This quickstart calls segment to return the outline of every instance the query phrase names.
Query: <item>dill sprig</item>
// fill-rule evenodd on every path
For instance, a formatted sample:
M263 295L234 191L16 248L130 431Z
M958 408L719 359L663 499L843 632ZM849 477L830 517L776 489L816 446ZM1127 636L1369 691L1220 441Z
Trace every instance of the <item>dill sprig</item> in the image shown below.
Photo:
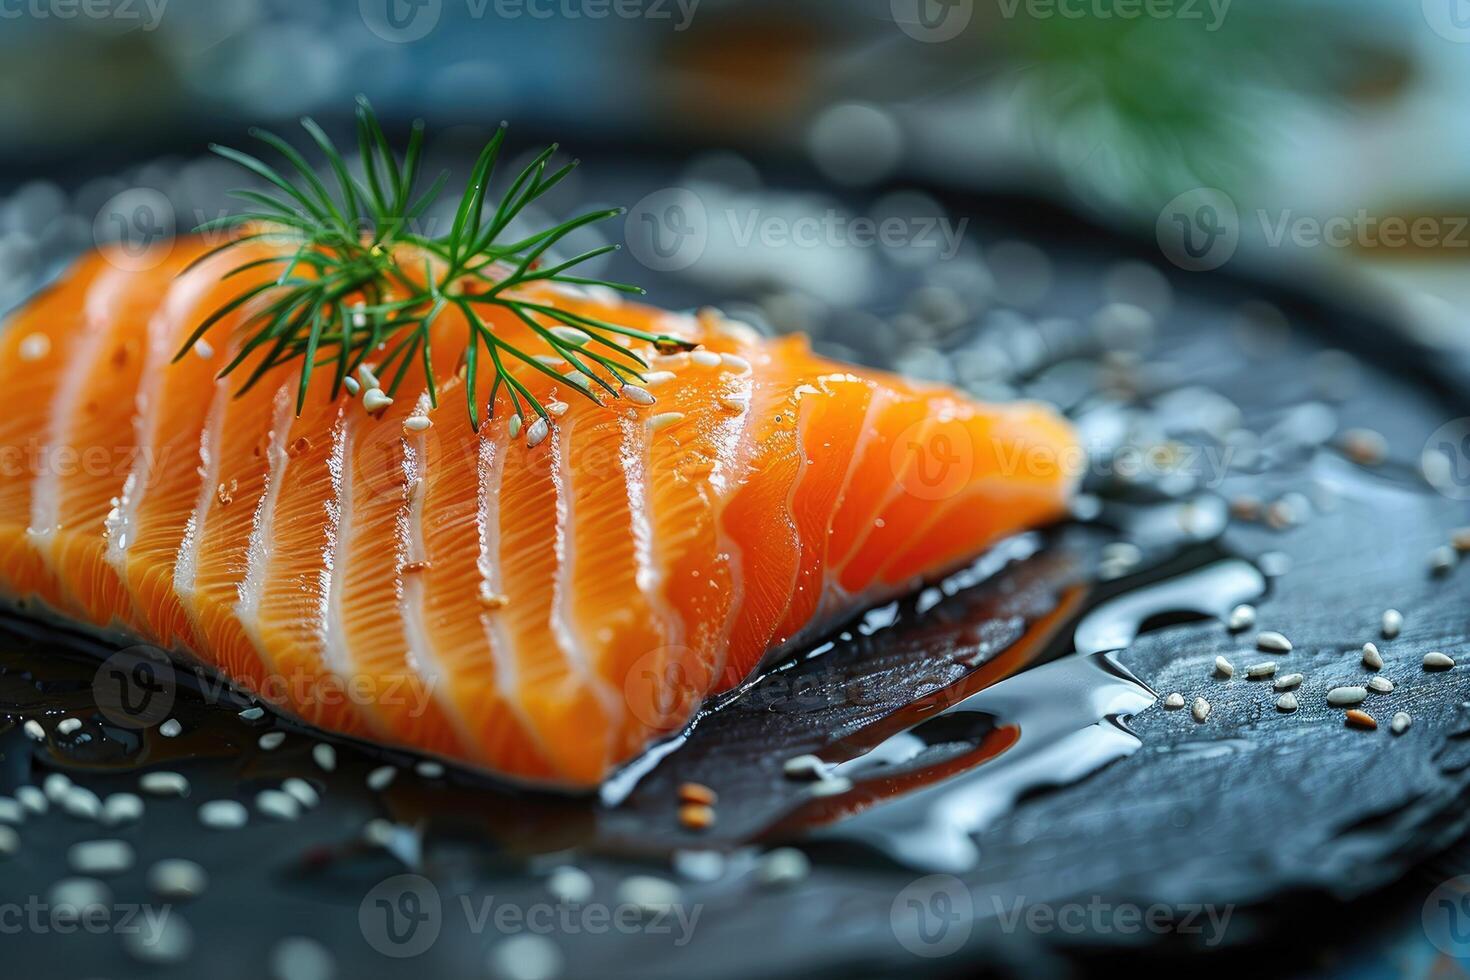
M250 131L286 161L290 178L252 154L213 144L210 149L261 179L267 188L231 191L246 209L200 225L199 233L227 233L229 239L199 255L190 268L217 254L255 240L286 241L277 254L247 261L226 273L226 279L260 267L280 266L276 276L244 289L201 322L175 357L182 358L215 323L254 302L241 328L244 338L219 376L232 375L264 348L236 394L244 394L275 367L300 360L296 412L303 409L314 370L332 366L331 398L338 398L349 377L379 351L370 373L392 397L416 361L422 364L431 403L439 404L432 364L431 327L447 308L460 310L468 327L461 363L465 369L467 406L473 427L481 425L477 370L483 353L493 366L494 380L487 400L491 413L502 384L518 417L528 410L548 419L548 411L508 366L520 361L600 404L599 390L616 398L627 384L643 380L648 363L614 338L619 335L648 342L661 352L693 349L691 344L669 335L652 334L530 299L520 288L537 282L606 287L623 293L643 294L639 286L573 274L577 266L620 247L608 244L553 263L547 255L577 229L623 214L622 208L589 212L517 240L503 240L517 217L571 173L577 160L552 170L555 143L536 156L517 176L497 203L486 197L506 136L503 122L477 158L447 234L431 238L413 230L446 184L442 173L425 192L416 195L424 141L423 121L414 122L403 157L397 156L367 99L358 97L356 127L362 177L354 176L331 138L309 117L300 123L326 159L334 190L288 142L263 129ZM527 326L541 346L531 351L503 339L484 315L487 306L500 306ZM425 256L421 282L399 264L404 250ZM564 375L541 360L549 354L573 367Z

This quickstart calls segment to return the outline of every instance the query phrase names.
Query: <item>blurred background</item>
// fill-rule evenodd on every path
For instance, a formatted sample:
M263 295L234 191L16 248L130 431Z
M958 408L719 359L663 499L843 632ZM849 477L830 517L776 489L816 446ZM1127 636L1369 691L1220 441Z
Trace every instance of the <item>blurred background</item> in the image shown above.
M1231 266L1295 280L1306 270L1333 286L1356 289L1426 341L1456 345L1465 331L1463 262L1470 253L1470 129L1463 124L1470 79L1470 3L1458 0L734 0L3 0L0 24L0 309L15 305L51 265L101 236L147 234L152 211L114 197L125 189L154 188L174 204L177 225L218 214L220 190L239 182L234 169L204 153L209 138L241 144L247 123L284 127L309 112L333 129L362 91L397 125L425 116L446 159L506 118L523 138L559 138L597 168L597 147L658 151L682 164L674 185L702 187L701 197L759 194L773 167L810 176L806 186L847 194L905 184L1033 192L1155 242L1163 257L1192 272ZM787 249L737 222L710 221L696 261L665 262L660 271L714 284L732 277L764 288L789 278L860 301L870 256L857 249ZM867 200L870 215L923 212L929 201L893 195ZM830 203L819 196L766 201L766 213L822 213ZM998 257L1024 268L1027 255Z

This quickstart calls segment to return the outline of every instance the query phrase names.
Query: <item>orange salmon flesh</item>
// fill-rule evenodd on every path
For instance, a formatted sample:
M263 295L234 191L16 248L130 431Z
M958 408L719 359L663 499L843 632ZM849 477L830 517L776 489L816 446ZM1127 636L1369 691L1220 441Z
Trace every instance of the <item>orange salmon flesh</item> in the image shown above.
M280 365L238 398L242 373L216 377L238 351L250 305L215 324L191 353L174 363L178 348L208 315L269 272L221 278L243 261L269 254L253 243L182 272L207 246L186 238L164 245L146 262L113 262L94 252L12 317L0 340L0 384L10 407L0 418L0 594L103 631L121 633L201 663L288 716L331 733L412 750L518 782L568 789L591 789L651 744L683 728L707 698L742 684L773 653L792 648L867 606L955 569L1003 537L1062 516L1075 483L1076 434L1051 408L1033 403L983 405L957 392L818 358L801 337L765 338L711 310L688 316L562 288L538 290L538 301L699 344L697 352L662 355L639 339L624 345L650 362L650 406L607 397L601 406L526 364L507 359L507 368L552 411L548 436L533 448L511 434L513 410L503 388L477 432L470 424L460 363L468 326L450 306L433 327L437 408L417 364L386 409L370 415L360 396L331 398L331 368L316 370L303 412L295 413L299 364ZM526 351L548 350L510 313L485 305L489 328ZM482 356L476 390L487 399L494 375ZM403 423L416 415L433 422L421 432Z

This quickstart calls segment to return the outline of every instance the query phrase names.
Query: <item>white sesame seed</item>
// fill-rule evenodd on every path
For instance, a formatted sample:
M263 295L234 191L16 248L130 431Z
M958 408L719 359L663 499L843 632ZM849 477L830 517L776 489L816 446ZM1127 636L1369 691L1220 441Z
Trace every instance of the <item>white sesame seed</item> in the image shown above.
M810 860L804 852L796 848L784 847L774 849L762 855L756 870L756 876L761 883L769 887L783 887L795 884L805 879L810 873Z
M840 795L849 791L853 786L851 780L845 777L828 775L814 783L811 788L811 795L819 798Z
M1234 607L1230 612L1227 619L1227 626L1230 631L1235 632L1241 631L1249 628L1255 624L1257 617L1255 608L1247 604L1241 604Z
M317 940L301 936L292 936L283 939L276 943L270 954L271 976L279 980L328 980L339 975L333 954Z
M366 783L369 788L375 791L383 791L393 782L398 770L392 765L384 765L373 769L367 776Z
M102 814L102 803L100 797L94 792L84 787L74 785L69 787L57 802L59 807L66 813L79 819L98 820Z
M1256 640L1257 647L1262 651L1288 653L1292 651L1294 645L1282 634L1275 631L1265 631L1258 634Z
M1399 711L1395 713L1392 717L1390 724L1390 729L1392 733L1396 735L1401 734L1409 728L1412 720L1410 715L1406 712Z
M23 338L18 347L18 357L25 362L34 362L45 358L51 350L51 342L49 336L43 333L36 332L30 334Z
M665 913L680 900L680 889L673 883L660 878L644 875L633 875L622 881L618 887L618 896L622 902L633 905L645 912L654 913Z
M1458 560L1458 553L1450 545L1441 545L1432 550L1429 557L1429 565L1432 573L1438 575L1444 575L1454 568Z
M1387 678L1380 675L1375 675L1368 680L1367 685L1372 691L1379 693L1388 693L1394 690L1394 683Z
M42 787L47 798L53 804L60 804L72 788L72 782L64 773L54 772L47 775L43 781Z
M393 403L393 399L377 387L372 387L365 390L362 397L363 405L366 411L370 413L376 413L387 408Z
M252 722L262 719L266 713L261 706L253 706L242 710L238 713L238 717L243 720Z
M133 866L135 858L132 846L124 840L105 839L80 842L69 847L67 853L68 865L75 873L89 875L105 875L122 874Z
M8 797L0 796L0 824L7 824L18 825L24 822L25 814L24 807L15 799Z
M1372 670L1378 670L1382 669L1384 662L1380 653L1375 644L1371 642L1364 643L1362 654L1362 662L1365 667Z
M650 416L646 422L650 431L657 431L679 422L685 417L684 413L678 412L666 412Z
M647 372L643 378L643 383L644 387L654 387L675 379L676 375L670 371L659 370Z
M373 389L379 387L379 381L367 364L361 364L357 369L357 377L363 389Z
M721 364L726 368L743 374L751 371L751 365L749 361L743 357L729 353L720 355Z
M1229 678L1233 676L1234 672L1233 664L1223 656L1216 656L1214 663L1215 673L1225 678Z
M1268 661L1248 666L1247 671L1247 677L1254 679L1268 677L1272 676L1277 670L1277 664L1272 661Z
M20 846L20 838L16 831L10 826L0 825L0 856L10 856L18 853Z
M335 769L337 759L335 749L330 743L317 743L312 750L312 756L318 767L325 771L330 772Z
M235 800L223 799L209 801L201 805L198 810L198 818L203 825L211 829L221 830L236 829L244 826L248 821L248 813L242 804Z
M285 732L273 731L262 734L258 739L258 746L265 751L272 751L278 748L284 743L286 736Z
M564 955L556 944L545 936L533 933L518 933L496 944L490 951L486 960L486 967L493 980L553 980L562 975L564 964Z
M18 787L15 791L15 798L26 811L36 815L44 815L49 808L49 803L44 793L33 786L25 785Z
M186 796L189 790L189 784L186 778L177 772L165 771L156 771L143 774L139 781L140 788L146 793L157 796Z
M358 380L350 376L343 379L344 386L349 396L354 397L358 395L362 387Z
M148 887L160 897L178 900L196 897L204 892L207 886L207 874L202 866L191 860L174 858L161 860L152 865L147 874Z
M1165 708L1171 710L1175 710L1184 707L1185 701L1182 694L1175 692L1166 696L1163 703Z
M1463 553L1470 552L1470 527L1462 527L1454 530L1451 536L1451 546L1457 551Z
M1287 690L1298 686L1304 681L1304 675L1300 673L1290 673L1276 678L1273 683L1274 688L1278 690Z
M43 742L46 738L46 732L39 722L33 719L27 719L22 726L24 734L31 739L38 742Z
M1298 704L1296 696L1292 693L1288 691L1277 698L1275 705L1278 710L1284 712L1293 712L1297 710Z
M192 952L194 941L192 929L184 918L176 911L165 918L161 918L156 928L137 928L123 933L122 942L125 949L135 959L146 964L171 964L186 960Z
M690 353L690 360L693 364L704 367L718 367L722 362L721 355L715 352L707 350L698 350Z
M534 448L546 439L550 431L548 421L543 417L537 416L526 429L526 442L527 448Z
M182 733L182 724L175 719L168 719L159 726L159 734L164 737L171 738L176 737Z
M1203 722L1209 715L1211 711L1211 704L1202 697L1196 697L1191 708L1191 713L1196 721Z
M1329 705L1339 707L1359 704L1365 700L1368 694L1366 687L1356 686L1344 686L1331 689L1327 694L1327 701Z
M620 389L620 394L629 401L635 404L647 406L656 403L655 396L643 388L629 384L625 384Z
M101 819L104 823L110 826L134 822L142 818L144 811L144 801L136 794L125 792L110 794L103 803Z
M365 842L380 847L385 847L392 841L396 831L396 826L390 821L380 818L375 818L368 821L363 828L362 837Z
M201 338L195 342L193 349L194 353L202 359L208 360L213 357L215 352L213 346L206 340Z
M818 756L810 754L803 754L786 759L783 765L783 772L788 778L797 779L818 779L825 775L826 765Z
M320 796L315 788L307 781L298 777L289 777L282 783L282 789L297 800L303 808L312 809L320 803Z
M563 342L571 346L580 347L590 342L591 336L584 331L573 327L565 326L554 326L550 328L550 332Z
M1443 653L1435 651L1425 654L1422 661L1423 665L1426 669L1439 670L1452 668L1455 664L1454 659Z
M283 791L274 789L266 789L257 794L255 801L256 810L266 816L283 821L292 821L299 817L301 809L299 801L293 796Z
M1384 639L1392 639L1398 636L1403 624L1403 616L1397 609L1388 609L1383 612L1381 622L1381 631Z
M56 729L59 734L64 735L69 735L79 730L82 726L82 720L75 718L67 718L60 721L57 725Z
M564 416L571 406L567 402L556 400L546 403L545 407L549 415L557 418Z
M108 908L113 902L113 892L101 881L88 877L69 877L57 880L47 891L47 900L58 916L72 921L84 914L106 918L112 911ZM101 912L90 912L95 908L101 908Z
M445 769L441 763L431 760L421 760L415 766L415 770L420 777L428 779L436 779L440 778L444 775Z
M594 892L594 881L584 870L571 866L560 866L552 871L547 880L546 885L551 894L563 903L572 904L584 903L591 899Z
M415 415L404 420L403 427L406 431L413 433L419 433L429 430L433 425L433 421L429 417L421 415Z

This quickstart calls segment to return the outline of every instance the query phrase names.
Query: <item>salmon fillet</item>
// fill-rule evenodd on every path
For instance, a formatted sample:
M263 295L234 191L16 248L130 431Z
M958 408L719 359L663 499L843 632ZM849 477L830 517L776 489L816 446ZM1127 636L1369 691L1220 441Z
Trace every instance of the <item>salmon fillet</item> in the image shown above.
M1072 489L1073 430L1041 404L980 405L960 393L818 358L800 337L769 340L713 311L684 316L562 287L542 288L538 301L700 345L696 351L662 355L637 339L625 343L650 360L650 406L615 399L602 406L522 363L506 366L552 413L547 437L531 447L502 389L476 431L465 408L464 320L449 309L434 324L435 358L411 371L391 405L371 415L359 397L330 397L331 371L315 371L303 411L295 412L299 366L279 365L237 398L238 376L217 377L237 352L249 304L214 324L186 358L172 360L196 325L267 272L222 278L241 258L206 257L205 242L187 238L161 246L156 262L119 269L94 253L13 316L0 341L0 382L11 406L0 418L0 591L8 598L193 658L289 716L332 733L412 750L521 782L573 789L593 787L652 743L684 727L705 700L744 683L769 656L812 638L856 611L951 570L1002 537L1058 517ZM500 336L535 343L526 324L489 306L486 324ZM493 372L482 360L477 390L488 396ZM440 405L431 405L423 370L433 371Z

